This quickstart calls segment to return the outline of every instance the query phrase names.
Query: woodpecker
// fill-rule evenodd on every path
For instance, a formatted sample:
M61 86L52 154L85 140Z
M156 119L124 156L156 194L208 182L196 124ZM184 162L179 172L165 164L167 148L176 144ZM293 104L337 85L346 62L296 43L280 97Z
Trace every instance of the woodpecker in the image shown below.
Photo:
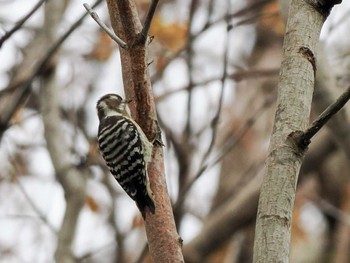
M146 216L146 206L154 215L155 211L155 204L150 186L147 170L147 165L151 160L153 144L148 139L139 125L132 119L128 105L129 102L124 100L118 94L107 94L99 99L96 106L98 118L99 118L98 141L100 151L111 173L125 191L136 203L144 219Z

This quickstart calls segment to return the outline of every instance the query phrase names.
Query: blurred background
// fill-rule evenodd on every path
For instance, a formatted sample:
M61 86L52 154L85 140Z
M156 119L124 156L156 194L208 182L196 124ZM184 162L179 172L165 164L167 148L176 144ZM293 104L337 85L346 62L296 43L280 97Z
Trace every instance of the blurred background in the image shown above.
M146 239L142 218L133 201L127 196L109 173L97 149L96 138L98 123L95 107L96 101L106 93L117 93L124 96L119 48L99 27L91 17L86 16L76 28L72 26L86 13L81 0L45 1L20 29L1 43L0 58L0 262L58 262L61 254L70 253L75 262L149 262L148 256L140 256L145 245ZM272 129L277 93L278 79L288 2L267 0L181 0L160 1L150 32L153 37L148 46L149 72L152 80L159 120L163 133L166 178L179 233L183 240L185 258L192 253L199 253L205 262L251 262L257 202ZM350 152L348 105L339 120L332 122L313 140L301 171L293 215L292 232L291 262L350 262ZM350 84L350 2L344 1L333 10L322 31L318 59L318 73L311 121ZM29 0L0 0L0 39L40 1ZM106 24L110 25L105 1L98 1L95 9ZM142 22L151 1L135 0ZM62 43L58 52L51 56L50 50L60 39ZM204 241L214 237L215 242L201 249ZM48 57L51 61L38 70L38 65ZM70 30L68 39L61 39ZM91 6L97 2L87 1Z

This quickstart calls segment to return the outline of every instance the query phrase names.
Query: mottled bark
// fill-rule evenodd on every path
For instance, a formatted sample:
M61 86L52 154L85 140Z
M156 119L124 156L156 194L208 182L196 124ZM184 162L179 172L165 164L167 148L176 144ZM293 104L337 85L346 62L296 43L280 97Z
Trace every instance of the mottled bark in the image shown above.
M127 43L128 49L120 49L124 88L127 99L133 100L130 104L132 115L142 128L147 136L151 141L155 139L159 132L154 101L148 69L147 47L148 43L147 37L141 32L143 29L137 13L136 7L133 1L120 1L108 0L107 3L111 20L112 26L116 34ZM152 190L155 196L156 206L156 214L146 213L145 225L150 253L152 258L153 262L183 262L180 238L177 233L176 229L170 200L167 189L164 173L163 148L158 144L154 144L153 157L148 169L150 180Z
M289 252L292 210L293 210L296 186L301 164L305 152L294 142L294 133L303 131L308 127L316 70L316 64L315 53L321 28L335 1L311 1L293 0L290 6L285 36L278 94L278 104L275 116L273 132L269 149L270 153L267 159L264 179L259 200L254 247L254 262L289 262Z

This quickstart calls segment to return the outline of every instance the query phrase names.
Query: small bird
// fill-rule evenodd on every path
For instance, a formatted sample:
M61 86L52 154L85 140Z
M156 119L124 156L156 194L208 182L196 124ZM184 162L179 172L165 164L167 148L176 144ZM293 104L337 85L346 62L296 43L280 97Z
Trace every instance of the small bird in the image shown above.
M136 203L144 219L146 216L146 207L154 214L155 212L155 203L150 186L147 169L147 165L151 161L153 144L148 139L139 125L132 119L128 105L130 101L126 101L116 94L107 94L99 99L96 106L99 120L98 141L100 151L111 173L125 191Z

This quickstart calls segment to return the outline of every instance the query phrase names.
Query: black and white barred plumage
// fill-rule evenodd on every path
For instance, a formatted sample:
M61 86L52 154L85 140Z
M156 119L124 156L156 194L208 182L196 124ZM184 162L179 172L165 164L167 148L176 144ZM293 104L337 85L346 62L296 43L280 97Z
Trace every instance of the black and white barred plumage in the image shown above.
M114 94L107 94L97 101L97 111L100 123L98 133L98 141L100 150L105 161L111 173L130 197L135 201L144 219L146 214L145 210L147 206L151 212L155 213L155 204L153 198L153 194L150 188L147 170L147 166L151 159L153 145L149 141L139 125L131 118L129 108L126 101L122 100L121 96Z

